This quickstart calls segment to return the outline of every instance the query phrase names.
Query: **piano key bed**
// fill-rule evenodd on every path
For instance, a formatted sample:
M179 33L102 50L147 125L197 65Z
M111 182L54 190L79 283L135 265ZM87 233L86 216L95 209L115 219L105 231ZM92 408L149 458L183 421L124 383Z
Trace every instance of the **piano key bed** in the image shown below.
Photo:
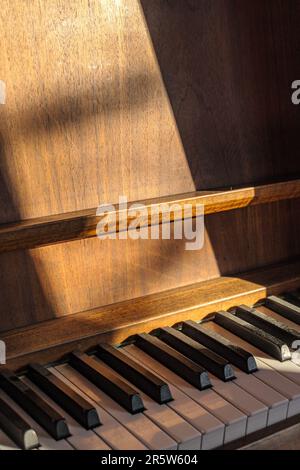
M271 296L253 307L241 305L227 312L216 312L200 323L188 320L171 327L163 327L149 333L138 334L120 346L101 344L87 352L73 351L64 362L47 365L29 364L24 373L17 375L7 368L0 368L0 450L28 449L95 450L166 450L200 450L220 448L238 448L272 431L300 422L300 363L294 349L300 344L300 292L296 291L279 297Z

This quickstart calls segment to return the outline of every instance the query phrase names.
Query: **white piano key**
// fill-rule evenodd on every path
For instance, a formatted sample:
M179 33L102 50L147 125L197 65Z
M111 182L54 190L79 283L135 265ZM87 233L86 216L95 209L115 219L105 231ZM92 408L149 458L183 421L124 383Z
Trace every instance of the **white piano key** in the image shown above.
M277 365L282 363L269 357L264 353L232 333L218 325L217 325L212 322L205 323L206 327L210 328L229 339L233 343L246 349L254 355L257 363L258 369L253 375L263 382L271 387L289 400L288 412L287 417L290 417L300 413L300 387L292 381L287 378L279 372L278 373Z
M132 434L114 418L103 408L102 408L94 401L90 398L73 383L68 380L60 371L53 367L50 369L53 374L57 376L80 395L87 400L91 402L96 409L99 415L102 425L94 429L94 432L104 439L111 448L115 450L128 450L132 449L139 450L147 450L147 447Z
M264 428L267 426L268 407L244 390L239 387L233 382L224 382L216 377L210 376L210 379L215 392L222 396L226 400L232 404L248 417L246 433L249 434Z
M205 409L185 394L171 383L168 383L172 395L174 400L167 405L179 414L185 420L199 430L202 435L202 440L201 449L205 450L219 447L223 444L225 425L219 420ZM124 349L136 359L140 361L143 365L153 371L163 379L166 380L166 379L155 366L155 363L151 365L152 358L135 346L129 346Z
M142 413L140 413L133 415L128 412L122 407L103 392L68 365L64 365L56 367L60 372L93 400L100 404L101 407L105 408L107 412L113 416L150 449L157 450L173 450L177 449L177 443L165 433Z
M141 351L140 353L144 364L150 367L154 371L162 376L169 384L173 384L188 396L205 408L209 412L225 424L224 444L230 442L244 436L246 432L247 416L211 389L200 391L154 359L147 354ZM125 347L128 351L138 349L134 345Z
M36 431L41 445L41 449L46 450L73 450L74 448L65 440L61 440L57 441L50 436L41 426L32 419L30 415L29 415L7 395L0 389L0 397L5 401Z
M275 390L259 380L257 377L252 374L247 374L235 367L235 372L236 378L234 381L235 385L241 388L255 398L266 405L268 409L267 425L273 424L286 418L289 404L288 399ZM201 326L208 329L208 321ZM213 331L217 332L219 325L216 325Z
M110 450L110 448L94 431L85 429L78 423L66 412L32 382L28 379L24 377L22 381L28 385L40 396L48 403L59 413L65 417L71 434L72 435L66 439L75 449L80 450Z
M5 433L5 432L0 429L0 451L5 450L21 450Z
M165 404L160 405L139 389L135 387L139 392L142 398L145 408L144 414L168 434L177 442L178 450L193 450L201 448L201 433L200 433L173 410ZM130 359L133 357L123 348L122 352ZM132 384L122 376L123 380L130 385ZM94 358L98 361L97 357ZM142 363L139 360L138 363Z
M239 370L235 370L236 376L235 383L263 403L268 407L268 416L267 425L269 426L286 419L288 411L289 400L281 394L268 385L263 382L253 375L249 375Z

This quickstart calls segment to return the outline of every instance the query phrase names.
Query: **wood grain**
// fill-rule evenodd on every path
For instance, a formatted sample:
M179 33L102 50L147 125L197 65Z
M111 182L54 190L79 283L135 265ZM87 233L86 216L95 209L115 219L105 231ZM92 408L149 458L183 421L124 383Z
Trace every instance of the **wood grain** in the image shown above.
M145 18L137 0L73 0L2 0L0 15L1 64L0 79L6 82L6 104L0 106L0 224L87 210L105 202L117 202L119 194L127 195L128 200L139 200L225 187L296 177L299 169L298 109L290 102L290 84L299 74L297 57L299 5L281 0L244 2L234 0L180 1L149 0L143 2ZM299 198L206 215L205 247L198 252L187 252L182 240L109 240L87 239L0 254L0 331L29 325L101 306L279 262L300 255Z
M7 330L101 306L211 279L224 275L229 275L273 264L298 255L300 247L299 227L300 209L299 199L254 206L227 212L212 214L205 217L205 236L203 249L196 251L186 251L185 246L186 240L101 240L93 238L52 245L29 250L19 250L0 254L0 331Z
M204 205L204 215L232 210L255 205L300 197L300 179L273 184L225 191L205 191L167 197L158 198L151 200L135 201L134 204L143 204L149 216L140 217L140 227L146 227L151 225L151 211L156 208L159 212L158 224L161 224L172 206L177 205L179 208L170 213L169 221L176 221L184 219L183 205L191 205L193 217L195 216L197 205ZM96 215L96 208L88 210L84 210L22 221L17 223L0 225L0 252L31 248L66 241L95 237L97 225L102 217ZM131 212L123 209L116 205L116 230L110 233L119 233L120 227L128 229L135 217ZM98 230L98 235L104 235L108 232Z
M232 0L171 0L141 0L146 20L185 151L196 189L211 189L242 184L249 185L279 177L300 174L300 142L298 137L299 127L299 108L291 103L291 83L300 76L300 64L298 57L300 46L299 26L300 20L300 4L298 0L254 0L250 1Z
M300 286L300 261L248 273L238 277L224 277L164 292L76 314L58 319L40 323L34 326L15 330L0 336L6 342L8 361L14 367L20 367L37 357L39 361L49 362L56 359L75 348L85 349L94 345L103 340L115 344L123 341L130 336L137 333L146 332L161 326L170 326L185 319L200 319L218 309L225 310L240 303L251 305L268 295L277 294L288 289L293 289Z
M117 202L119 194L125 194L131 201L191 191L195 189L163 83L141 8L138 0L77 0L70 2L59 0L1 0L0 33L1 52L0 77L6 84L6 104L0 107L0 196L0 223L96 207L103 202Z

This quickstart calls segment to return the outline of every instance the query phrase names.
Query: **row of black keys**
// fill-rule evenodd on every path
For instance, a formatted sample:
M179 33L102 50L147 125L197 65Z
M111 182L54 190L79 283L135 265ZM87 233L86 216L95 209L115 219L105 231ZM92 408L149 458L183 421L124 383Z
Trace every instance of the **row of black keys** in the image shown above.
M256 362L251 353L231 343L224 337L191 320L181 324L181 331L174 328L162 328L156 331L155 335L141 334L136 336L135 342L137 346L185 379L194 386L201 390L211 386L207 370L224 381L235 379L231 363L248 374L257 370ZM70 355L69 364L115 400L132 414L142 412L145 408L138 392L119 377L115 371L155 400L161 404L169 402L172 398L168 384L163 381L134 360L123 350L107 345L99 345L95 353L102 362L85 354L74 352ZM300 341L300 333L254 309L244 306L236 308L235 315L228 312L216 312L214 321L235 334L280 360L290 359L290 348L294 341ZM70 435L65 419L12 372L8 370L0 369L0 387L57 440L65 438ZM95 408L45 367L36 364L28 365L27 376L86 429L91 429L100 425L100 419ZM0 401L0 425L15 442L24 448L24 436L29 427L6 403ZM271 297L266 301L266 305L286 317L300 324L299 307L292 308L283 300Z

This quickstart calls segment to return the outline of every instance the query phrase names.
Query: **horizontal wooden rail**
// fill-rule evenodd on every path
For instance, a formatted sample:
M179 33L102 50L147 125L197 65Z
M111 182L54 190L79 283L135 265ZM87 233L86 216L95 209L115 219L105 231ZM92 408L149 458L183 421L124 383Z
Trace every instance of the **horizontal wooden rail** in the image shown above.
M196 216L196 206L202 204L206 215L214 213L233 210L249 206L273 202L287 199L300 198L300 179L284 182L231 190L209 191L202 191L147 200L137 202L145 206L146 214L140 218L140 227L148 227L151 223L151 213L155 208L159 213L158 224L162 223L171 206L177 204L177 209L170 213L170 220L174 221L183 219L182 207L186 204L192 205L192 216ZM86 238L95 237L97 225L101 221L101 216L96 216L96 208L25 220L15 223L0 225L0 252L32 248L40 246ZM116 226L115 233L128 228L135 216L132 212L116 206ZM127 205L130 209L131 202Z
M75 349L84 349L95 346L99 341L104 341L114 344L119 343L136 333L147 332L162 326L171 326L176 323L188 319L198 320L217 310L227 309L241 303L252 305L268 295L275 295L285 291L295 289L300 286L300 260L270 267L231 277L222 277L175 289L109 305L84 312L68 315L4 333L0 337L6 343L8 363L16 370L32 361L47 363L58 359L65 354Z

